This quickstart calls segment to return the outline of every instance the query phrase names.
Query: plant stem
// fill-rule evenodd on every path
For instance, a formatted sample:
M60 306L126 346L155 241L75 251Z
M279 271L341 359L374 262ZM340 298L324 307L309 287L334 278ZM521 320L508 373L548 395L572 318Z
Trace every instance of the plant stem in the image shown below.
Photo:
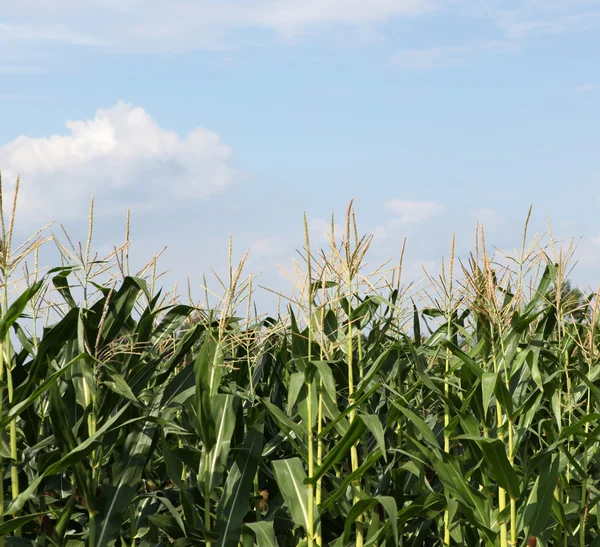
M308 403L307 407L308 421L307 427L308 431L308 474L309 478L312 478L314 474L314 437L312 425L313 415L312 401L313 391L313 383L311 380L307 385L308 395L307 393ZM309 484L307 488L308 492L308 528L307 532L308 538L308 547L314 547L314 485Z
M0 420L3 416L4 384L4 368L3 345L3 341L0 339ZM5 470L4 465L0 464L0 524L4 523L4 472ZM0 429L0 442L4 442L4 429ZM4 536L0 536L0 547L4 547Z
M205 522L204 522L206 530L209 532L211 531L211 513L210 492L209 461L209 454L205 447L205 460L204 479L205 487L204 498L205 505L204 510L205 518ZM212 543L208 540L206 542L206 547L211 547Z
M304 229L307 265L307 285L306 290L308 317L308 336L307 361L309 365L312 358L313 294L312 269L312 265L308 224L306 214L304 214ZM308 412L308 421L307 425L308 441L308 475L311 479L314 474L314 440L313 421L314 411L312 402L313 400L313 377L307 382ZM309 547L314 547L315 531L315 517L314 513L315 505L315 488L313 484L309 484L307 489L308 497L308 543Z
M11 462L11 492L12 500L15 500L19 494L18 469L18 457L17 442L16 417L9 423L9 435ZM8 397L9 406L13 403L13 386L11 366L11 345L8 333L6 339L2 341L2 345L0 348L0 357L5 368ZM8 284L6 283L4 287L4 300L2 306L3 315L5 315L8 307ZM21 537L21 529L19 528L14 531L14 536ZM3 278L7 279L8 273L5 269Z
M452 342L453 298L453 275L455 244L455 237L453 233L451 243L451 248L448 281L443 283L444 288L445 306L447 333L446 333L448 342ZM449 426L451 421L449 404L446 402L444 410L444 451L450 455L450 437ZM446 353L444 376L444 390L446 401L449 401L450 393L450 384L449 380L451 351L447 346ZM450 528L450 515L449 508L446 506L444 513L444 545L449 546L451 541ZM445 275L443 277L445 281Z
M321 436L323 420L323 412L322 379L320 382L320 391L318 401L317 432L317 466L321 466L322 462L323 444ZM318 479L316 486L315 499L315 504L317 508L321 502L322 492L322 480ZM318 546L321 547L322 541L321 523L319 518L316 533L316 541Z
M504 419L502 406L498 400L496 401L497 417L497 438L504 443L504 435L501 430ZM508 547L508 532L506 520L502 520L500 523L500 547ZM507 506L506 498L506 490L500 486L498 488L498 509L501 514ZM493 331L492 333L492 347L494 368L494 372L498 373L499 369L496 357L496 347L493 341Z
M349 397L348 395L349 404L353 404L354 387L353 364L353 330L351 320L348 324L348 387ZM362 515L356 519L356 547L362 547L364 543L364 527ZM356 443L351 447L351 464L352 472L355 472L359 467L357 446ZM360 479L354 482L355 493L353 501L356 505L360 500L358 493L360 490ZM349 414L350 424L356 419L356 410L352 409Z
M450 438L448 429L450 422L450 412L449 405L446 403L444 411L444 450L448 455L450 452ZM446 350L445 372L444 379L444 392L447 401L449 398L450 392L450 388L448 376L450 369L450 351L448 347ZM444 512L444 546L450 546L450 516L449 509L447 506ZM448 331L447 333L448 339L450 342L452 332L451 329L450 317L447 318Z

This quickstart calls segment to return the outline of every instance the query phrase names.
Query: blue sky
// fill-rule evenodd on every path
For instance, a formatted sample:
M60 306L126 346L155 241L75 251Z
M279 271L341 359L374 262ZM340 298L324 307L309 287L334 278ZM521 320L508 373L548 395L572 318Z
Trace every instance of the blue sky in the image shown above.
M451 233L456 232L459 255L471 250L475 221L484 221L489 242L507 250L520 246L522 226L529 204L533 204L532 230L545 231L549 214L556 236L581 241L576 281L596 285L599 250L600 144L600 0L511 1L415 0L277 0L165 2L160 1L5 0L0 8L0 165L6 186L22 175L22 233L50 219L64 223L76 239L84 239L89 197L96 195L96 243L102 250L120 241L125 208L132 206L133 254L140 263L167 244L163 266L172 269L169 280L200 279L200 273L226 264L228 234L232 234L237 257L250 248L250 269L264 270L263 281L273 287L283 282L275 264L287 264L302 241L302 215L305 210L316 242L333 209L341 217L350 199L354 198L360 230L376 234L371 255L374 263L398 255L404 235L408 238L407 271L418 278L421 262L434 271L448 251Z

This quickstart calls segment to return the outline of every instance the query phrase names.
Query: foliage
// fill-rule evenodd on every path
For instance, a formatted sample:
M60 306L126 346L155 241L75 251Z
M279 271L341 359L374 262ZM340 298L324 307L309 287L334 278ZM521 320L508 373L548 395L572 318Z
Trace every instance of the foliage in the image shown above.
M528 545L600 545L598 502L600 400L598 348L598 294L576 299L582 309L575 314L571 288L566 286L564 262L552 260L538 242L515 258L516 267L503 267L488 256L479 230L476 251L455 275L454 244L440 278L429 278L428 291L401 284L401 267L364 276L361 265L371 239L358 237L350 208L344 236L327 251L312 254L306 229L305 268L298 272L298 296L291 299L286 317L252 317L253 279L241 279L242 265L231 269L224 296L217 307L187 305L153 290L157 275L128 274L127 244L102 262L90 257L91 234L84 252L58 245L65 264L42 275L36 269L18 298L5 295L0 331L0 437L2 516L0 531L4 545L274 546L319 545L487 546ZM111 260L116 273L101 283L92 280ZM4 287L8 288L11 261L4 258ZM48 309L53 311L41 333L37 326Z

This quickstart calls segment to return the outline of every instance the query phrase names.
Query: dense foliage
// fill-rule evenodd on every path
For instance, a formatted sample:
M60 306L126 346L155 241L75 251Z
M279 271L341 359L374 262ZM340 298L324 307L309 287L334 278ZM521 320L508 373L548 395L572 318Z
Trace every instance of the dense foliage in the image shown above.
M401 266L364 276L361 265L371 240L358 238L350 211L344 236L326 252L311 253L308 234L296 296L289 299L284 316L258 318L252 314L253 279L232 266L223 298L213 307L184 305L173 295L153 294L156 274L128 275L127 244L102 262L90 256L90 239L85 249L58 245L64 266L48 272L26 272L27 287L10 297L9 280L25 251L11 252L12 223L3 229L4 308L0 324L0 437L2 516L0 545L93 546L121 545L228 546L365 545L415 546L600 545L598 500L600 397L597 295L585 296L568 288L564 255L551 257L551 248L535 243L503 266L488 256L480 230L474 254L463 264L451 257L440 275L421 289L401 284ZM37 257L36 238L30 254Z

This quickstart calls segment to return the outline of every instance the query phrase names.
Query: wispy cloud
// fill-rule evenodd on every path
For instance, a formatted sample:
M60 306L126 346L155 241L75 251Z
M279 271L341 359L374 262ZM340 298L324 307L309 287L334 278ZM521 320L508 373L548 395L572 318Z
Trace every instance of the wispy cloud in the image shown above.
M330 240L332 233L332 225L331 220L326 220L322 218L314 218L309 221L308 225L310 237L314 238L316 243L322 244ZM340 238L345 232L345 226L340 223L335 223L333 227L334 233L334 240Z
M27 63L6 63L4 64L0 63L0 74L42 74L48 72L48 68L40 65L31 64Z
M419 201L396 200L385 201L385 208L398 215L393 221L395 225L421 224L440 214L445 210L445 206L432 201Z
M453 43L415 48L408 47L395 53L391 59L399 66L412 69L427 69L463 63L476 54L516 50L520 41L537 35L600 28L600 0L489 0L483 1L461 0L327 0L184 0L175 4L157 0L145 0L142 11L138 0L75 1L7 0L2 5L3 20L0 24L0 45L24 45L39 51L46 45L66 45L74 47L98 48L102 51L167 54L205 49L233 49L252 44L270 45L292 41L337 40L341 34L362 40L387 39L390 25L394 21L441 15L467 20L485 31L481 40L473 43Z
M464 13L491 20L497 27L516 39L531 37L537 35L573 32L600 27L600 0L594 0L490 0L483 2L459 2L460 10Z
M587 84L583 84L576 87L576 91L579 93L584 93L593 91L599 87L595 84L589 83L585 83Z
M431 201L390 200L384 203L384 208L392 212L395 215L389 220L383 224L376 226L373 230L374 241L384 241L399 228L414 225L420 225L430 220L444 212L446 208L441 204Z
M30 24L26 25L13 23L0 23L0 43L19 42L47 42L62 43L74 45L102 45L101 41L89 35L79 33L72 30L67 25L63 24L48 25L44 24Z
M39 96L23 94L15 93L0 93L0 101L7 101L30 102L43 102L51 100L50 97L44 96Z
M487 41L483 42L477 42L463 45L400 50L393 54L389 59L392 65L405 70L429 70L463 64L475 56L486 53L493 53L514 52L518 51L519 47L517 43L512 41L503 42L495 41Z
M384 23L398 17L413 16L438 10L440 2L436 0L373 0L367 3L360 0L259 0L222 2L214 0L180 2L174 5L158 0L147 0L142 11L137 1L131 0L97 2L83 1L75 5L68 1L48 3L37 0L22 2L8 0L9 6L5 11L6 22L0 25L1 41L26 41L64 42L83 45L98 45L118 50L137 50L163 52L183 51L197 49L230 47L232 41L243 43L245 30L266 30L282 37L294 37L311 33L320 27L331 30L331 26L362 27ZM28 20L27 25L10 22L11 18L15 21Z
M283 239L279 236L275 235L253 241L249 250L251 255L262 258L263 257L272 257L281 254L286 248Z
M392 55L389 60L396 67L407 70L429 70L446 66L450 66L463 63L465 60L464 50L459 47L436 47L432 48L408 49L399 51Z

